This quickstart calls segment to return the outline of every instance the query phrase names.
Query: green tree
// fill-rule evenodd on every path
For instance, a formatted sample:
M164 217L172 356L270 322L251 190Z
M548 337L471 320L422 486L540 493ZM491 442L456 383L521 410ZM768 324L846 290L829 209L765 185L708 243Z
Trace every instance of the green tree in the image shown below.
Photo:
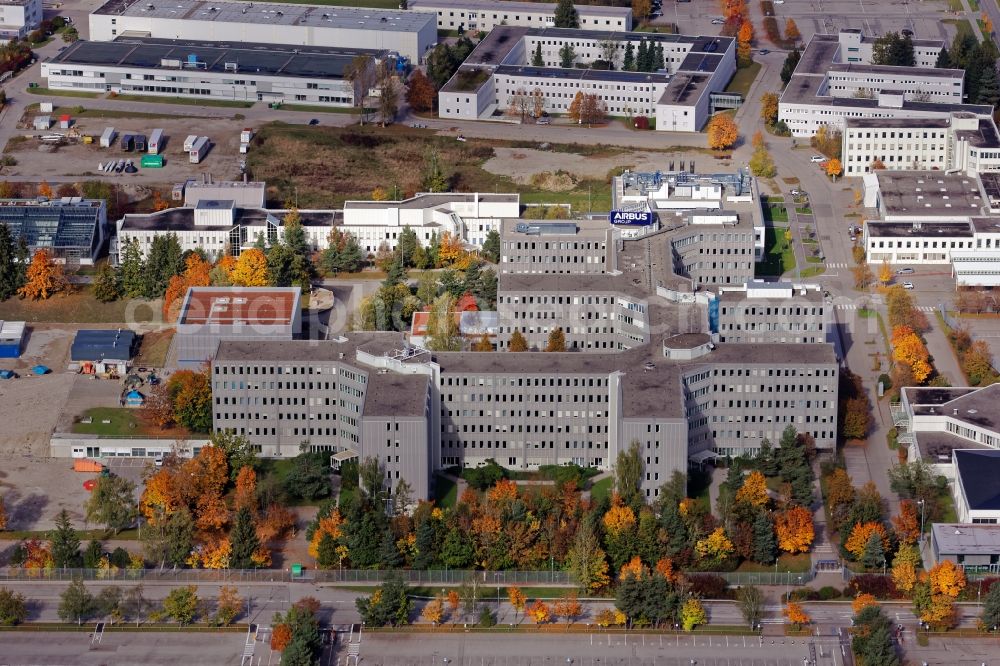
M533 67L544 67L544 62L542 52L542 45L540 41L536 45L535 52L534 50L531 63Z
M487 234L481 249L482 255L486 260L494 264L498 263L500 259L501 243L499 232L495 229L491 229Z
M440 159L437 151L431 151L427 158L427 164L423 180L423 188L429 192L446 192L450 190L449 180L445 175L440 163Z
M787 86L801 58L801 52L796 48L786 56L780 74L784 86Z
M380 566L382 569L391 570L400 568L404 563L403 557L396 545L395 536L391 530L386 530L383 534L380 545Z
M641 39L637 50L636 59L636 71L645 71L648 63L648 48L646 39Z
M120 296L118 275L114 267L106 262L101 264L94 279L93 288L94 297L99 301L105 303L117 300Z
M19 252L18 247L19 243L15 241L11 232L6 223L0 223L0 301L6 300L17 293L24 283L26 265L23 260L23 256Z
M122 607L123 596L122 587L115 585L103 587L94 600L95 606L95 612L98 617L110 617L114 620L122 617Z
M60 619L66 622L76 621L79 625L91 617L95 610L95 602L93 597L84 585L81 579L76 578L70 584L61 594L57 613Z
M142 256L137 239L132 238L123 242L120 251L120 260L119 275L121 286L121 294L130 298L142 297L144 293L145 275L145 262Z
M554 25L558 28L579 28L579 16L572 0L558 0L554 17Z
M413 229L405 225L399 235L397 243L397 253L402 262L403 267L413 267L413 255L419 243L416 233Z
M200 600L197 594L197 586L189 585L172 589L165 598L163 602L163 607L165 614L183 626L193 622L197 614Z
M338 545L336 540L328 533L324 533L320 540L317 549L317 562L321 569L331 568L338 565L342 559L338 550Z
M752 631L759 625L763 615L764 607L764 599L763 594L760 589L752 585L738 587L737 594L737 602L741 613Z
M142 282L143 287L142 291L145 298L158 298L163 296L165 292L171 277L182 274L184 267L183 253L176 234L171 233L154 236L145 265Z
M427 336L425 346L432 351L461 351L462 341L455 310L455 299L450 293L445 293L435 299L431 305L427 322Z
M124 619L130 621L134 619L137 627L140 623L145 612L149 605L149 601L144 597L144 587L141 583L129 589L125 592L120 608Z
M623 59L622 70L625 71L635 71L636 67L636 62L635 49L632 41L628 41L625 48Z
M751 556L752 560L762 564L770 564L774 562L777 551L777 545L774 528L771 521L766 512L759 509L753 523L753 535Z
M27 610L24 596L20 593L15 592L4 587L0 587L0 626L13 626L21 623L25 621L27 617Z
M572 68L576 55L573 46L567 42L559 49L560 65L561 68Z
M99 567L100 563L104 556L104 552L101 542L93 538L84 550L82 558L83 560L83 567L89 569L95 569Z
M257 470L260 463L254 451L253 446L247 437L230 431L220 431L212 434L211 439L212 445L225 453L230 471L230 480L235 481L242 467L247 466Z
M168 564L177 567L183 567L192 550L194 544L195 528L193 517L185 506L168 515L157 515L142 531L143 546L147 558L152 562L158 563L161 568Z
M422 570L432 568L437 560L437 548L438 534L431 520L425 520L416 527L415 542L416 555L413 560L413 568Z
M865 545L861 560L863 565L870 570L884 565L886 561L885 554L881 537L878 533L872 533Z
M412 610L412 603L408 595L409 587L398 574L390 574L371 596L358 598L356 602L356 606L364 622L369 626L379 627L386 626L401 626L407 624Z
M230 534L231 551L230 556L230 567L234 569L251 569L255 567L252 557L261 545L256 532L251 512L248 507L243 507L237 512L235 521Z
M285 489L291 496L311 501L329 496L331 492L330 470L324 459L324 454L313 452L302 452L292 460L292 467L285 479Z
M364 265L364 256L359 244L353 234L334 228L328 236L328 247L321 252L319 258L319 266L326 274L335 275L342 272L359 272Z
M935 68L950 69L952 65L951 59L948 51L946 48L942 48L938 56L935 64Z
M858 663L864 666L898 666L900 662L895 649L895 645L892 635L892 624L879 605L864 607L853 619L853 627L852 650Z
M983 600L983 608L981 616L981 620L984 626L991 630L996 630L1000 625L1000 584L993 582Z
M104 525L116 534L122 530L134 524L137 517L137 509L134 497L135 489L135 484L125 478L113 475L99 477L85 505L85 509L87 521Z
M644 470L644 466L640 450L640 445L637 440L633 440L627 449L619 451L613 469L615 477L615 489L625 504L637 512L644 502L640 488Z
M381 539L384 531L388 530L384 515L380 510L368 510L362 515L361 520L348 523L348 548L353 565L358 568L374 568L378 566L381 560Z
M290 628L291 637L289 643L282 652L280 666L314 666L322 648L318 620L313 609L319 603L308 598L302 600L296 604L283 616L275 613L273 625L284 624Z
M656 71L665 68L664 52L663 43L658 42L653 50L651 66L649 71L655 72Z
M54 566L58 568L70 568L79 566L81 557L79 551L80 539L76 530L72 527L67 509L62 509L55 519L55 529L49 534L49 538Z
M462 569L470 565L476 556L472 542L461 528L454 526L449 530L441 547L440 556L441 562L451 569Z

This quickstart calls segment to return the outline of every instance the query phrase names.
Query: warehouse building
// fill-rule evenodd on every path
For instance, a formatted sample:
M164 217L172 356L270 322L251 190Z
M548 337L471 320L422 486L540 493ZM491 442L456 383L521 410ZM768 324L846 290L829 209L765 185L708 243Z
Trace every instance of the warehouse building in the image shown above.
M501 219L520 216L520 203L518 194L466 193L421 194L399 201L346 201L342 210L299 210L298 214L310 249L320 251L327 248L330 233L335 229L353 234L364 253L375 254L383 243L393 250L403 230L408 227L414 231L420 244L426 247L434 236L449 233L470 246L482 246L489 231L499 229ZM234 256L255 245L259 237L270 245L283 239L284 218L290 211L249 206L263 200L264 185L260 183L213 183L187 187L185 206L147 214L126 214L117 224L119 254L127 242L135 241L144 256L148 253L156 236L168 233L174 233L184 251L201 249L211 257L217 257L227 250Z
M289 341L300 335L302 330L301 291L299 287L266 287L254 288L232 287L190 287L185 295L177 321L175 341L176 363L179 367L196 369L213 359L221 340L261 341L266 340Z
M355 56L362 55L380 59L387 56L382 50L283 46L260 43L222 44L215 42L122 37L112 42L78 41L42 63L42 75L52 89L241 101L350 107L355 104L353 86L344 76Z
M779 101L779 119L786 123L793 136L811 137L824 125L843 131L847 119L947 119L955 112L969 113L976 117L987 118L993 114L991 106L963 104L964 70L940 69L933 67L944 44L941 40L913 40L916 63L914 67L871 65L871 40L856 30L845 30L836 35L817 34L812 37Z
M1000 570L1000 525L949 523L934 523L931 527L931 550L932 562L936 564L947 560L959 566L968 573L984 573L997 574Z
M124 377L131 363L132 358L137 350L139 340L133 331L126 329L86 329L77 331L70 350L70 361L81 366L91 365L91 373L114 375Z
M92 200L75 197L52 199L0 199L0 222L7 225L15 241L24 239L31 254L40 249L47 249L56 261L69 264L92 265L97 258L107 234L106 201L98 199Z
M948 117L919 119L905 118L849 118L845 120L842 144L844 175L859 176L873 171L875 166L888 170L929 170L963 173L972 177L983 172L1000 172L1000 135L992 118L979 116L966 112L953 112Z
M439 92L439 116L443 118L486 119L508 112L518 91L540 91L543 112L566 114L578 92L597 95L606 106L608 114L656 118L656 129L674 131L699 131L716 107L713 95L722 92L735 72L735 40L727 37L693 36L652 33L626 33L595 30L499 26L480 42L452 78ZM620 71L627 45L637 49L642 40L662 54L663 63L652 72ZM564 68L559 51L567 46L571 47L574 55L572 67ZM540 49L542 66L531 65L536 49ZM593 65L610 58L614 69Z
M243 43L305 47L392 51L416 63L437 40L436 19L427 13L350 7L236 2L223 0L172 0L160 3L155 0L110 0L90 14L90 40L107 42L123 37L220 42L233 45Z
M43 5L42 0L0 0L0 43L6 43L10 41L23 39L32 31L38 28L43 18Z
M408 3L408 10L423 12L434 12L437 16L437 26L438 30L479 31L488 32L501 25L543 28L554 27L556 3L540 2L520 2L512 0L501 0L494 2L486 0L415 0ZM633 20L631 7L622 7L576 4L580 29L627 32L632 30Z

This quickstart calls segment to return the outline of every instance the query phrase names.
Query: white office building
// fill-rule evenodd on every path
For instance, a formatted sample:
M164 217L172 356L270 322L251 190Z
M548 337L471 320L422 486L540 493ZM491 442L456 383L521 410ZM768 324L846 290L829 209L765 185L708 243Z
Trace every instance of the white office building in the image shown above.
M5 43L12 40L25 38L30 32L38 27L43 18L43 5L41 0L0 0L0 43Z
M519 26L533 28L555 27L554 22L556 3L542 2L522 2L511 0L500 0L493 2L486 0L414 0L408 3L408 9L412 11L436 13L438 30L463 30L471 32L481 31L488 32L500 25ZM620 7L576 4L580 29L627 32L632 29L632 7Z
M958 172L973 176L979 173L1000 171L1000 135L992 119L965 112L955 112L944 118L911 119L907 118L882 119L866 118L850 118L845 120L842 144L842 159L845 176L860 176L873 170L873 165L889 170L928 170Z
M376 60L386 57L386 51L357 49L351 50L320 47L303 48L245 43L234 46L212 42L179 41L158 39L120 38L113 42L77 41L42 64L42 75L51 89L238 101L351 107L354 103L353 85L345 77L345 71L357 55L366 55Z
M655 119L657 130L698 132L715 109L713 96L723 91L735 72L735 42L732 38L559 29L535 29L519 27L497 27L479 44L455 75L439 92L439 116L443 118L470 119L488 119L503 115L511 106L512 98L521 91L541 93L545 113L566 114L578 92L599 95L610 115L629 116L643 115ZM663 67L654 72L620 71L625 51L630 42L635 50L643 39L663 53ZM567 45L573 47L573 68L562 68L560 50ZM610 57L616 70L591 68L592 64ZM530 65L539 46L542 66Z
M335 229L353 234L365 254L375 254L383 242L393 250L403 229L411 227L421 245L427 245L435 234L451 233L470 247L481 246L490 230L499 230L501 219L519 217L519 195L512 194L443 193L439 194L423 194L401 201L347 201L342 210L298 210L309 248L317 251L326 249L330 233ZM258 188L238 188L239 183L214 183L209 190L187 198L185 206L147 214L126 214L117 224L119 254L124 244L134 239L144 256L148 253L155 237L168 233L175 233L183 251L202 249L212 258L226 251L236 257L244 250L255 246L259 238L267 244L273 244L283 239L285 210L238 204L240 194L253 198ZM220 198L204 198L203 194Z
M110 0L90 14L90 39L94 41L111 41L123 36L148 38L213 41L235 44L240 42L349 49L375 49L395 52L416 63L437 40L436 20L426 13L392 10L298 4L275 4L218 0L171 0L165 3L154 0Z
M914 40L916 67L871 65L871 41L856 30L847 30L835 35L816 34L810 41L779 101L779 119L785 122L794 136L810 137L824 124L842 131L848 119L947 119L955 112L966 112L978 117L991 117L991 106L963 104L963 70L933 68L944 43L939 40Z

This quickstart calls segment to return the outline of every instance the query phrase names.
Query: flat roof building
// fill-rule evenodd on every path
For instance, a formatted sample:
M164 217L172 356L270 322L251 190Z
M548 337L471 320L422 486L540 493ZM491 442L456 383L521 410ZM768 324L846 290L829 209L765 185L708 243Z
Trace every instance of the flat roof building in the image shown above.
M5 43L12 40L23 39L32 31L38 27L43 19L43 5L42 0L0 0L0 43Z
M992 449L956 450L952 453L955 470L955 483L954 492L956 503L956 514L961 522L979 524L997 524L1000 520L1000 486L996 483L1000 475L1000 450Z
M577 92L598 95L611 115L641 115L656 119L656 129L675 131L699 131L714 108L712 95L723 90L735 71L735 42L732 38L651 33L625 33L603 30L596 30L499 26L480 42L452 78L439 92L439 116L444 118L487 119L507 112L518 90L541 91L543 112L566 114ZM627 45L635 50L643 40L663 57L651 72L621 71ZM570 67L565 67L559 51L567 45L573 48L574 59ZM615 45L612 68L591 66L609 56L608 44ZM536 51L541 57L542 65L532 64Z
M958 565L968 573L977 572L997 573L1000 569L1000 525L949 523L934 523L931 527L931 549L932 561L936 564L946 560Z
M47 249L56 261L71 264L91 265L96 261L107 234L106 201L98 199L93 200L76 197L67 197L53 200L0 199L0 222L7 225L15 241L23 238L31 254L40 249Z
M136 351L139 339L132 330L125 329L85 329L77 331L70 349L70 361L79 364L90 363L97 374L112 373L124 376Z
M226 0L171 0L165 3L143 0L110 0L90 14L90 40L111 41L123 36L175 40L204 40L231 44L248 43L287 45L294 47L336 47L342 49L392 51L416 63L437 40L436 19L427 13L324 5L251 3Z
M470 32L482 31L487 32L502 25L544 28L554 26L556 2L523 2L512 0L412 0L408 5L408 11L433 12L437 17L437 29L442 30L464 30ZM631 7L577 4L576 7L580 28L598 30L626 32L632 30L633 20Z
M301 292L300 287L261 287L257 288L231 287L190 287L186 293L178 315L175 340L176 364L183 368L196 368L213 359L221 340L263 341L268 340L290 341L302 333Z
M354 103L353 86L344 76L355 56L363 55L381 61L388 52L369 48L301 46L263 42L245 42L231 43L127 36L109 42L78 40L42 63L42 74L50 88L68 90L242 101L351 107Z

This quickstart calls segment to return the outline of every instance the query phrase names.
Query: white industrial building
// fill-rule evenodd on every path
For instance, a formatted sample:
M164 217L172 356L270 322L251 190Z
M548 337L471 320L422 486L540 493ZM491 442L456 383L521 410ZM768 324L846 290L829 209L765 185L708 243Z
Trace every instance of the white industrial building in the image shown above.
M316 6L300 4L275 4L218 0L207 2L200 0L110 0L90 15L90 39L94 41L111 41L121 36L222 42L231 44L246 43L271 44L350 49L373 49L393 51L416 63L437 40L436 20L426 13L332 6Z
M885 170L932 170L963 173L973 176L979 173L1000 171L1000 135L992 118L979 116L966 112L953 112L948 117L919 119L905 118L880 119L870 118L846 118L842 141L842 159L845 176L859 176L871 172L877 160Z
M301 48L268 44L241 43L235 46L210 42L139 38L120 38L112 42L77 41L58 54L42 63L42 75L51 89L241 101L350 107L354 105L354 90L344 73L357 55L369 56L376 60L386 57L386 51L317 47Z
M0 43L5 43L13 40L25 38L30 32L37 28L43 19L43 5L42 0L0 0Z
M501 218L517 218L520 212L519 196L515 194L442 193L420 195L401 201L347 201L342 210L298 210L307 242L313 251L326 249L330 233L335 229L352 233L365 253L375 253L383 242L394 249L402 229L411 227L421 245L427 245L435 234L451 233L470 246L481 246L490 230L499 230ZM122 252L125 243L135 240L144 257L149 251L156 236L175 233L183 251L201 249L211 257L216 257L227 251L234 256L255 245L260 237L269 245L283 239L286 210L236 203L243 196L245 204L257 200L257 183L216 183L187 189L199 194L186 194L186 205L148 214L127 214L117 223L118 253Z
M489 31L501 25L544 28L554 26L556 3L542 2L522 2L510 0L501 0L493 2L486 0L413 0L407 4L410 11L437 13L437 28L441 30ZM620 7L576 4L580 29L626 32L631 31L633 18L631 7Z
M871 65L871 39L865 37L857 30L845 30L836 35L817 34L811 39L779 101L779 119L786 123L793 136L810 137L824 124L842 131L847 119L948 119L953 112L966 112L978 117L990 117L993 109L986 105L963 104L964 71L957 69L938 69L933 67L944 44L941 40L913 40L916 66L906 67Z
M547 28L497 27L478 45L455 75L439 92L439 116L443 118L486 119L502 114L510 108L512 97L520 90L530 93L539 89L543 98L543 110L548 113L565 114L578 92L599 95L611 115L644 115L655 119L658 131L699 131L714 110L713 95L724 90L735 71L735 40L725 37L705 37L644 33L625 34L605 31ZM590 68L590 63L607 58L606 45L615 44L614 67L620 67L629 42L635 50L643 39L663 50L663 68L655 72L634 72ZM574 50L574 68L561 68L559 52L567 44ZM543 63L541 67L529 65L539 45Z

